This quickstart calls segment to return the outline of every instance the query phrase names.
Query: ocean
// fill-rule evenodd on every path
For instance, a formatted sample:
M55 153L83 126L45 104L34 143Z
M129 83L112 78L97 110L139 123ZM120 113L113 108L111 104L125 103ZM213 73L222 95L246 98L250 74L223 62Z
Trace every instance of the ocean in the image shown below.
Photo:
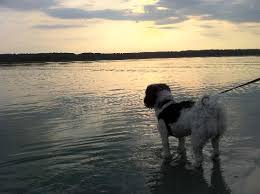
M255 83L225 94L220 98L226 109L228 118L228 128L220 144L221 154L219 162L213 163L210 158L212 148L208 144L203 151L204 157L203 170L197 170L187 169L183 163L176 165L163 161L161 154L162 148L159 134L156 129L156 119L153 111L144 107L143 101L146 85L153 83L166 83L170 86L176 101L189 100L195 100L205 94L212 95L224 90L260 77L260 57L223 57L217 58L186 58L85 62L51 63L32 63L0 66L0 193L134 193L186 194L191 193L237 193L242 194L246 193L255 194L260 193L260 88L260 83ZM189 137L186 144L187 150L187 164L192 160L192 155ZM176 154L177 140L171 136L170 141L172 155Z

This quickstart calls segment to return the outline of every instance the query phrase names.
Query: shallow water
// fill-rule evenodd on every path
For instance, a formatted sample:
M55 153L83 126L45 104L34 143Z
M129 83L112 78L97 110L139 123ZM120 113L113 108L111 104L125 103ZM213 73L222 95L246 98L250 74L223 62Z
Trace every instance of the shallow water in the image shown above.
M221 142L222 153L220 162L213 163L210 159L211 146L207 146L204 151L204 160L203 171L188 170L183 163L176 164L164 162L161 157L161 142L156 127L156 120L152 111L145 109L143 104L144 90L148 84L162 82L169 84L176 100L195 99L204 94L213 94L239 84L260 77L260 57L224 57L222 58L196 58L111 61L63 63L25 64L0 67L0 193L183 193L260 193L260 141L259 117L260 113L260 91L259 82L226 94L221 98L226 107L228 116L228 130ZM172 154L176 153L177 141L172 137L170 141ZM192 160L189 139L187 145L187 162Z

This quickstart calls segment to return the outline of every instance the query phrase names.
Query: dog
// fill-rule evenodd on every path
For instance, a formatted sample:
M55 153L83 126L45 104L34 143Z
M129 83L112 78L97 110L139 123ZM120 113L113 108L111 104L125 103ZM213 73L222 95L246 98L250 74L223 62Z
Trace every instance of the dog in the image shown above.
M191 142L193 155L195 159L193 163L193 167L201 167L203 160L203 148L210 139L213 148L212 159L217 159L220 153L219 148L219 142L226 129L226 116L224 108L218 101L218 97L210 96L205 95L197 101L189 101L175 102L169 86L165 84L160 83L148 85L145 91L144 104L146 108L154 109L158 122L158 129L162 142L163 150L162 154L163 158L167 159L171 158L169 146L169 135L178 138L178 145L177 152L180 154L186 154L185 141L185 137L191 136Z

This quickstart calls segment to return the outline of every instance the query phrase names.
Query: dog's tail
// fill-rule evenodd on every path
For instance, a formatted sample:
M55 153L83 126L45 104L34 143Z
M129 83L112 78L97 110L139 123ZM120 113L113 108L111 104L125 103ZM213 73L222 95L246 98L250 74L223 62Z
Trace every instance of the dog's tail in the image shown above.
M205 95L201 97L200 101L203 106L211 107L214 108L214 107L216 108L220 106L219 103L219 101L220 95Z
M211 118L207 121L211 122L207 124L209 124L211 129L207 132L213 136L217 136L216 135L220 136L223 134L227 127L225 126L227 125L226 118L226 113L225 108L223 104L219 102L219 96L213 95L215 96L204 95L200 100L200 104L202 105L197 105L203 109L203 111L199 113L202 118ZM216 125L213 124L216 123Z
M207 95L206 95L202 97L201 100L202 105L204 105L204 106L209 104L210 97Z

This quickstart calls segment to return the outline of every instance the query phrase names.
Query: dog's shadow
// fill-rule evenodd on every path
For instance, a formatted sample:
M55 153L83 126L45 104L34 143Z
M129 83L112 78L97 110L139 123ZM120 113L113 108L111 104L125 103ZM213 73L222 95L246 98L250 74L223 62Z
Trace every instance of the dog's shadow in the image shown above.
M163 162L161 168L161 174L160 178L156 181L157 183L152 189L152 193L161 193L165 194L169 193L180 194L228 194L232 193L230 189L223 179L220 161L214 161L211 171L210 183L209 181L208 183L204 177L203 169L187 169L187 161L185 157L181 162L173 166L170 162L166 161Z

